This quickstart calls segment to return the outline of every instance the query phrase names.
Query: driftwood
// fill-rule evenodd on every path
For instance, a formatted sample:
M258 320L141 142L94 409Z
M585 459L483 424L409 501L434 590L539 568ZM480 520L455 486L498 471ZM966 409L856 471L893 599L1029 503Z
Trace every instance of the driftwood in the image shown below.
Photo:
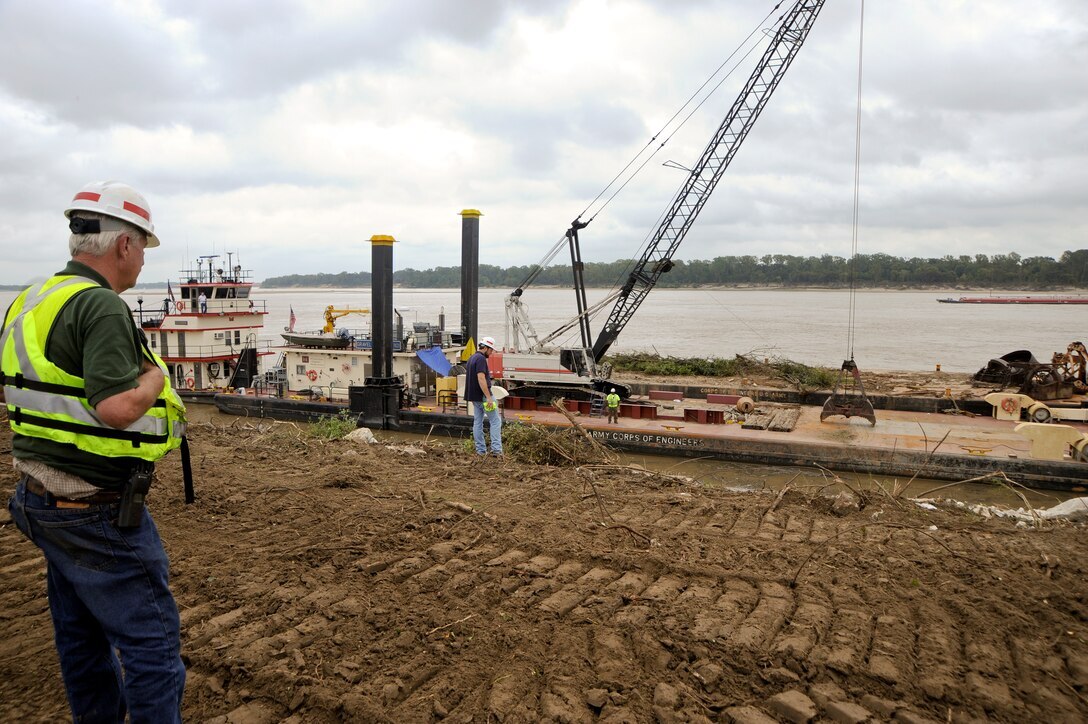
M455 509L470 515L480 515L492 522L497 520L493 515L476 509L466 504L460 502L447 500L442 502L444 506Z
M756 411L748 414L742 424L742 428L787 432L792 431L797 424L801 411L799 407L791 407L789 408L775 408Z
M611 463L615 462L618 458L613 452L599 442L578 422L570 411L566 409L564 398L560 397L555 399L552 403L557 411L565 417L571 424L574 431L588 443L602 458Z

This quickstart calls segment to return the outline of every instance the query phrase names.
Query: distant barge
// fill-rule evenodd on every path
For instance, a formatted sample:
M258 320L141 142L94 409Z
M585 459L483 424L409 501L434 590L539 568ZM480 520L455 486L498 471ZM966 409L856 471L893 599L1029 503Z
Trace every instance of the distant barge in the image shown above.
M998 297L990 296L988 297L974 297L946 298L938 299L938 303L963 304L1088 304L1088 297L1064 296L1018 296L1014 297L1004 296Z

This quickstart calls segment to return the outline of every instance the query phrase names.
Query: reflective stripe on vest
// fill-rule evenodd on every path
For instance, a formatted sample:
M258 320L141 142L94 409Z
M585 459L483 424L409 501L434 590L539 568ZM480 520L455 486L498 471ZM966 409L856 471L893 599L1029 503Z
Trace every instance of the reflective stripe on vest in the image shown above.
M3 386L12 430L19 434L72 444L84 451L108 457L135 457L153 461L179 446L186 427L184 405L169 384L165 363L144 345L142 354L164 372L164 387L152 407L129 427L119 431L103 423L86 398L84 380L62 370L44 357L45 341L63 306L79 292L100 285L92 280L76 276L57 276L25 291L12 305L0 336L0 382Z

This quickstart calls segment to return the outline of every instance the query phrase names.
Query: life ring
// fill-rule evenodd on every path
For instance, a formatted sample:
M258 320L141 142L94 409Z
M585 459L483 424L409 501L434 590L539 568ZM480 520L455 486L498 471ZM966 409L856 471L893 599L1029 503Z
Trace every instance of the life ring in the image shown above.
M306 371L307 378L311 381L316 381L318 377L318 372L313 369Z
M176 311L180 311L178 312L184 311L185 307L185 303L182 301L176 301L175 304Z
M191 390L195 388L195 381L193 377L188 377L185 381L186 387Z
M1011 414L1015 412L1017 408L1017 398L1011 397L1004 397L1001 402L1001 409L1005 412Z

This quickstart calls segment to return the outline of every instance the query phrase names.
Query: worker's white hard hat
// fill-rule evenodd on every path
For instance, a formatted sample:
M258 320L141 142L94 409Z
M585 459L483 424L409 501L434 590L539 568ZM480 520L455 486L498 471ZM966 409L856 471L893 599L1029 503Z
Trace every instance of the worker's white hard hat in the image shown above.
M479 347L487 347L493 350L497 349L496 348L496 344L494 338L487 336L480 339Z
M158 247L160 242L154 231L150 209L145 197L128 185L117 181L93 182L86 185L75 195L71 203L64 213L69 220L76 211L85 211L98 213L124 221L135 226L147 235L147 247Z
M611 388L610 392L613 393L615 393L616 392L615 388Z

